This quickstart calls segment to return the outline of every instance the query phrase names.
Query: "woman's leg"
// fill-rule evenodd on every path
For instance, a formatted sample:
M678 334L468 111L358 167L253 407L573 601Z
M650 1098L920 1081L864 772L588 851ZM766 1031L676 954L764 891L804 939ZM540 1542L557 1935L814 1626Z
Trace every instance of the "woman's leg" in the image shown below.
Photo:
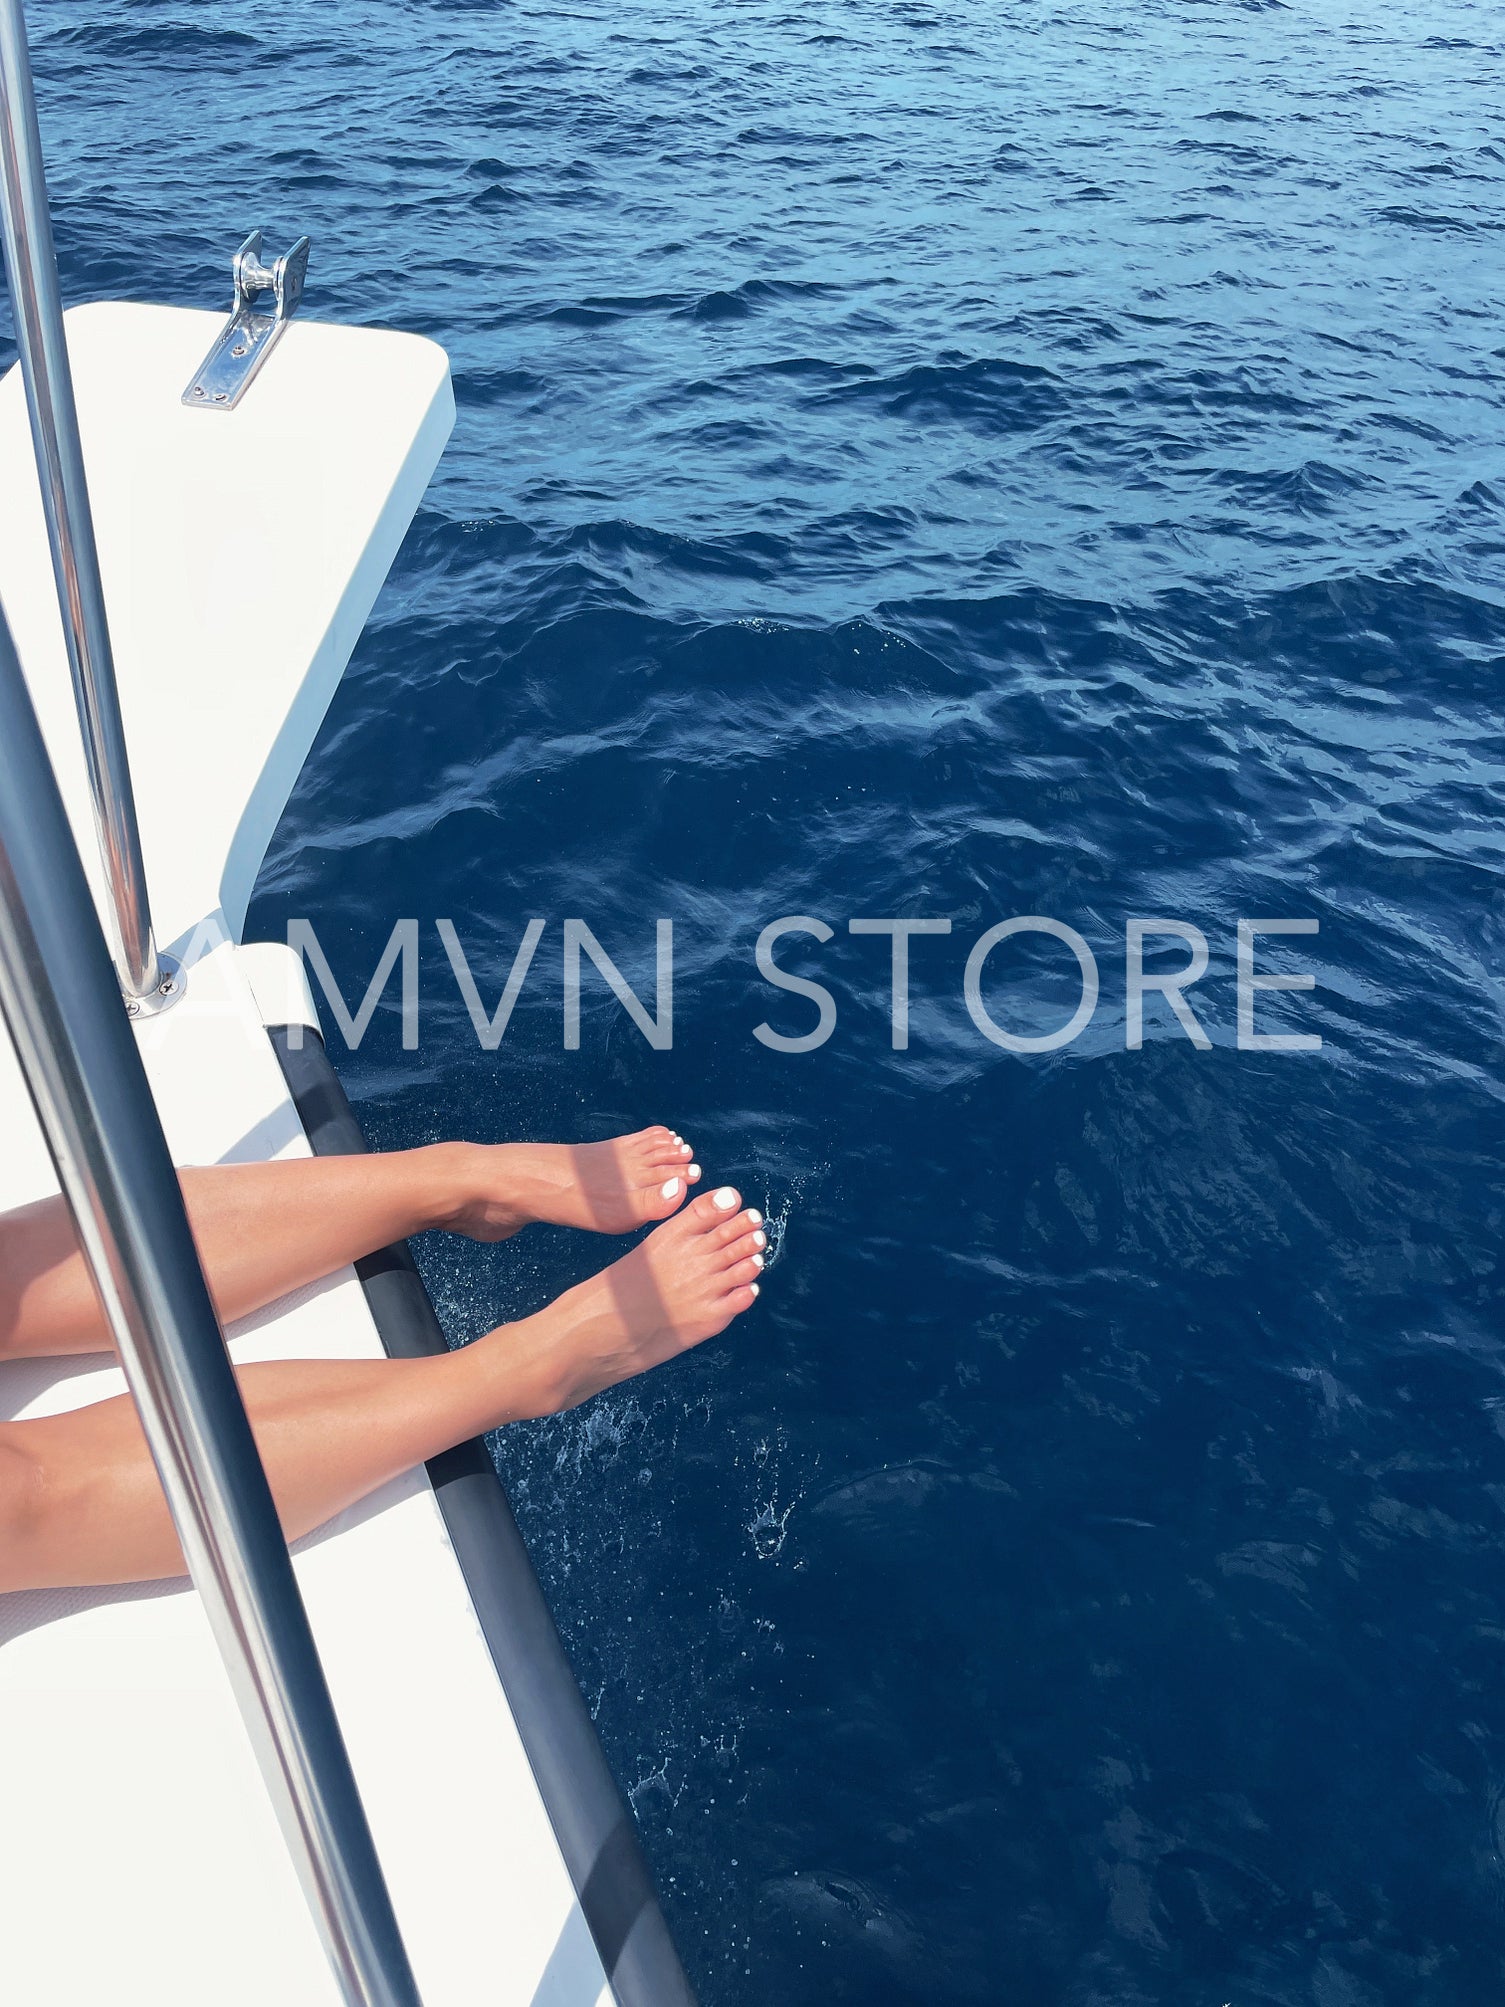
M729 1187L697 1199L605 1272L567 1292L547 1309L445 1356L415 1361L275 1361L242 1368L239 1380L285 1532L293 1540L390 1478L455 1443L509 1421L561 1410L718 1334L755 1300L764 1240L756 1213L739 1210L739 1195ZM56 1417L0 1425L0 1590L138 1581L181 1572L183 1560L132 1403L124 1396Z
M221 1319L232 1321L378 1248L426 1228L446 1228L480 1239L499 1240L538 1220L622 1233L673 1213L700 1172L687 1145L667 1128L655 1127L611 1141L587 1145L441 1145L401 1152L190 1169L181 1174L185 1203ZM103 1351L112 1345L66 1207L58 1197L0 1216L0 1357Z

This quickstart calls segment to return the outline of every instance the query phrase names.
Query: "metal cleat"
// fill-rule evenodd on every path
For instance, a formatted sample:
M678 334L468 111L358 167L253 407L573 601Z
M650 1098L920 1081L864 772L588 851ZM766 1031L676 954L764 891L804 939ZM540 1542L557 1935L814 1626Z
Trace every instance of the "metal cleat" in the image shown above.
M245 240L232 261L234 295L231 315L181 398L184 405L228 412L238 404L280 337L301 300L310 249L310 238L303 236L270 267L261 262L262 231L256 230ZM276 296L274 312L258 311L253 304L268 289Z

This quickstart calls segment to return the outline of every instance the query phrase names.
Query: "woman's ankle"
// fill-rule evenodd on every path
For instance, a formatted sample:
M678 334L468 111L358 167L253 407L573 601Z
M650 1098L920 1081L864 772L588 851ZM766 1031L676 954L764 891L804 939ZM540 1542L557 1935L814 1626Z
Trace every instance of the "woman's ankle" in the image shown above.
M514 1421L547 1417L577 1403L570 1396L572 1382L559 1299L539 1313L496 1327L454 1356L469 1359L486 1374L492 1390L493 1428Z
M416 1162L415 1199L416 1223L412 1231L436 1229L463 1232L465 1219L477 1203L483 1191L481 1146L459 1141L448 1141L419 1148L411 1153Z

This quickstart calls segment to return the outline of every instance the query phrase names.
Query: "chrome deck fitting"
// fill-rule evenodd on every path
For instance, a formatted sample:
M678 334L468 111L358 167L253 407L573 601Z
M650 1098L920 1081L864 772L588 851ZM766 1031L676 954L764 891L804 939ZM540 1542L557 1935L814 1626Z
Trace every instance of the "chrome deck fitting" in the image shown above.
M311 243L305 235L269 267L261 261L262 232L256 229L247 238L232 260L234 292L231 315L182 396L183 405L227 412L238 404L283 332L301 300ZM275 294L274 312L257 311L253 303L268 289Z

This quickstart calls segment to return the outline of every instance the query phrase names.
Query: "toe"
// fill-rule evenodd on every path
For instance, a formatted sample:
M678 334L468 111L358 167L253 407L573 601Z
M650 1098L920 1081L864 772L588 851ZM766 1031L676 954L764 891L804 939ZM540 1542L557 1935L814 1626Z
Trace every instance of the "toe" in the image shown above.
M702 1231L708 1232L727 1223L740 1204L740 1194L731 1186L723 1186L694 1200L686 1212L686 1218Z
M736 1214L715 1230L714 1245L723 1248L730 1247L750 1235L760 1232L759 1223L762 1216L754 1210L748 1209ZM766 1236L761 1239L766 1242Z
M641 1194L645 1219L663 1220L678 1210L684 1200L688 1188L683 1176L676 1174L646 1187Z
M759 1281L762 1264L762 1256L755 1256L740 1262L727 1271L723 1279L726 1285L732 1287L741 1287L754 1285Z
M766 1256L758 1246L753 1235L748 1233L721 1252L720 1260L728 1269L745 1262L751 1262L755 1271L761 1271L765 1264Z

